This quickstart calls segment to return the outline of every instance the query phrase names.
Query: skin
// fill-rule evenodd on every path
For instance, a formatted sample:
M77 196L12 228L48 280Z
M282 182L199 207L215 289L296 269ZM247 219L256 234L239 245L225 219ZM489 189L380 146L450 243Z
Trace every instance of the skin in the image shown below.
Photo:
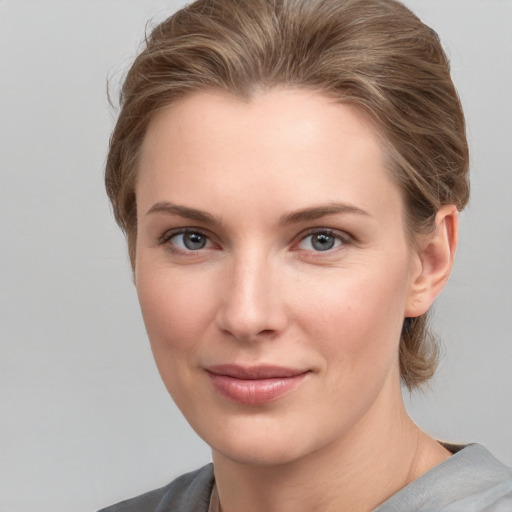
M444 285L451 269L457 238L457 209L449 205L438 212L434 234L411 242L405 232L403 196L385 166L377 130L352 108L310 91L280 89L259 93L248 103L221 92L195 93L160 111L152 120L143 143L136 191L138 216L135 275L137 291L156 363L165 385L191 426L212 448L217 486L223 512L254 511L370 510L450 455L446 450L411 423L402 404L398 364L398 347L403 318L425 313ZM252 405L229 401L214 387L205 367L227 363L247 366L263 364L279 365L308 371L294 390L268 403ZM192 239L205 247L190 251L181 229L193 230ZM333 247L318 251L318 239Z

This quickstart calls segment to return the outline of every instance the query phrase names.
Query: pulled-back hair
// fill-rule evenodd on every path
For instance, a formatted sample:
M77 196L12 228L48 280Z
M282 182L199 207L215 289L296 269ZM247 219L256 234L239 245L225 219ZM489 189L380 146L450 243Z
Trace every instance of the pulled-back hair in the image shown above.
M157 111L190 93L207 90L224 90L248 101L259 91L276 87L307 88L352 105L371 118L381 135L389 169L402 191L405 203L407 231L412 236L433 230L436 212L444 204L455 204L460 211L468 201L468 152L463 111L450 76L449 63L436 34L403 5L395 0L199 0L182 9L154 28L146 38L145 47L135 60L125 79L120 98L121 110L111 138L106 167L106 186L116 220L127 236L130 259L134 266L137 222L135 189L140 148L149 122ZM403 382L411 389L430 378L437 364L437 344L427 328L427 314L405 319L400 344L400 369Z

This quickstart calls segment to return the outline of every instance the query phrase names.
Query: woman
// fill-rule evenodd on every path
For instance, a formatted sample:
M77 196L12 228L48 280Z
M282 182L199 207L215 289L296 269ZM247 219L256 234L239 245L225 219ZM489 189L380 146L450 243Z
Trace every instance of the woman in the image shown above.
M386 0L199 0L157 26L130 70L122 90L122 110L112 136L105 179L116 219L126 234L140 303L155 359L165 385L191 426L212 448L213 464L179 478L166 487L106 509L110 511L311 511L511 510L512 478L510 471L480 445L458 446L442 444L421 431L406 414L401 397L401 382L411 389L428 380L435 370L436 348L426 326L428 310L448 279L457 243L457 218L468 199L468 154L462 110L450 77L448 62L435 33L398 2Z

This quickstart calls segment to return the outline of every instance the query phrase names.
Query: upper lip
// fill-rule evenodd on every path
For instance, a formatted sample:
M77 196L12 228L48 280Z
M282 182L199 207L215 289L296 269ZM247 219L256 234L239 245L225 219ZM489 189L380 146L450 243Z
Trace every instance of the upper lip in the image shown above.
M224 364L206 367L205 370L211 373L218 375L226 376L239 379L250 380L280 378L288 378L303 374L310 370L308 370L270 365L244 366L233 364Z

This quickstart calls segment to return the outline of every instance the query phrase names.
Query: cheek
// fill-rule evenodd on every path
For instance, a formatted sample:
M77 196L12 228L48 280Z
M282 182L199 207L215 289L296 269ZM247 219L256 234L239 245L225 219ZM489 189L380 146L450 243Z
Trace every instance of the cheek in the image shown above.
M324 282L317 280L308 287L308 294L301 293L301 297L307 297L307 303L303 303L296 308L300 313L297 321L302 323L302 329L308 331L311 338L315 340L329 365L341 364L345 370L364 372L370 373L380 367L393 363L396 359L403 320L406 296L405 277L400 267L379 272L376 264L366 268L362 267L354 271L346 271L342 269L337 273L333 273Z
M215 288L204 276L197 276L189 273L171 272L167 269L152 265L145 266L142 261L136 275L136 282L137 292L144 320L150 341L158 363L158 357L161 352L171 351L177 353L191 351L201 338L201 331L205 330L212 320L214 307Z
M202 403L201 393L197 385L197 357L203 340L210 337L215 286L208 286L207 280L184 275L179 272L173 272L166 268L159 268L153 263L147 266L140 265L136 277L136 285L142 313L155 362L163 382L177 405L187 418L199 413L194 408Z

